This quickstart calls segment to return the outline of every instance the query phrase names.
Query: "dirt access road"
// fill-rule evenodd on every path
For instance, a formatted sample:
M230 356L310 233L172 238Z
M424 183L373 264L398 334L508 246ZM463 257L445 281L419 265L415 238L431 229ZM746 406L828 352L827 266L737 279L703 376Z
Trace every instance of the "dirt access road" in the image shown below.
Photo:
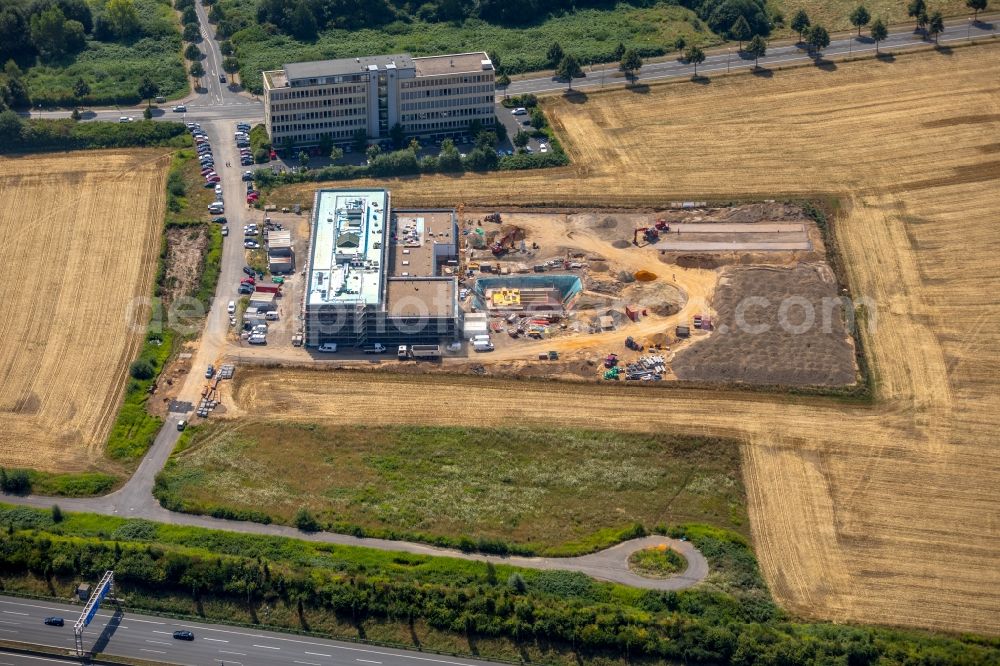
M866 347L876 371L878 400L875 408L775 396L675 390L646 391L437 377L418 380L344 374L254 373L237 392L238 405L260 418L285 418L301 408L311 420L401 419L398 410L372 410L371 404L406 404L406 419L419 423L502 422L582 425L627 430L660 428L739 437L744 443L745 476L755 547L771 589L785 607L806 617L1000 634L1000 455L995 441L1000 428L1000 268L995 256L1000 240L1000 204L995 185L1000 179L1000 79L1000 43L826 66L603 94L576 94L543 102L574 161L562 169L393 180L393 199L400 206L457 205L490 209L506 206L660 206L676 200L766 199L829 192L843 202L834 232L855 297L867 307ZM302 200L312 185L290 188L274 199Z

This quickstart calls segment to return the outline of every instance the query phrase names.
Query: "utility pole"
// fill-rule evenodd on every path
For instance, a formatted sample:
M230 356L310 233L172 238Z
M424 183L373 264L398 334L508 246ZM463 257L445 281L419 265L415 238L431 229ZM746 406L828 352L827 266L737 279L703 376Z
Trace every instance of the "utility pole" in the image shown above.
M727 75L730 71L730 63L731 47L727 47Z

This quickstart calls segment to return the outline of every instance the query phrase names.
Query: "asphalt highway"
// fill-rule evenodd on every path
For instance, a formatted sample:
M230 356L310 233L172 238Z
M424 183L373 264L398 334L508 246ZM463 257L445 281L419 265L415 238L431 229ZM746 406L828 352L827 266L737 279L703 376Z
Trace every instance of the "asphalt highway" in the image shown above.
M94 652L155 662L184 665L245 666L486 666L489 662L316 638L218 625L198 623L117 611L112 604L105 604L84 633L84 649ZM70 655L74 649L73 625L80 613L81 605L0 596L0 639L65 650ZM42 664L46 658L0 652L0 664ZM177 640L171 636L176 629L194 632L194 641ZM42 624L46 616L64 617L65 627L54 627Z

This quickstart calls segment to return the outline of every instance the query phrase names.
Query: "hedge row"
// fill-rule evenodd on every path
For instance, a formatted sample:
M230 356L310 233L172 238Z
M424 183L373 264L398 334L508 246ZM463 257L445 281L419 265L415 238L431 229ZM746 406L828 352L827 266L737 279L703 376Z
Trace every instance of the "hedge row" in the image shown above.
M190 145L191 140L183 123L167 122L139 121L127 123L97 122L79 122L68 119L25 119L11 111L0 112L0 153L11 153L40 151L163 146L181 147Z

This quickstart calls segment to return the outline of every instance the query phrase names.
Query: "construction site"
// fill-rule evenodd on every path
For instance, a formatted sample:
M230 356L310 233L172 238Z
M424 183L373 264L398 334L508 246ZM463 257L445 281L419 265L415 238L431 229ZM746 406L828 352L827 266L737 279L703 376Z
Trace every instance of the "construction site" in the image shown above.
M770 201L721 207L702 202L668 202L663 209L644 211L459 211L461 254L459 299L464 312L462 332L470 353L446 360L449 371L460 365L478 374L634 381L684 380L761 384L839 386L855 384L857 376L853 341L846 325L850 317L839 298L840 286L827 262L822 233L797 205Z

